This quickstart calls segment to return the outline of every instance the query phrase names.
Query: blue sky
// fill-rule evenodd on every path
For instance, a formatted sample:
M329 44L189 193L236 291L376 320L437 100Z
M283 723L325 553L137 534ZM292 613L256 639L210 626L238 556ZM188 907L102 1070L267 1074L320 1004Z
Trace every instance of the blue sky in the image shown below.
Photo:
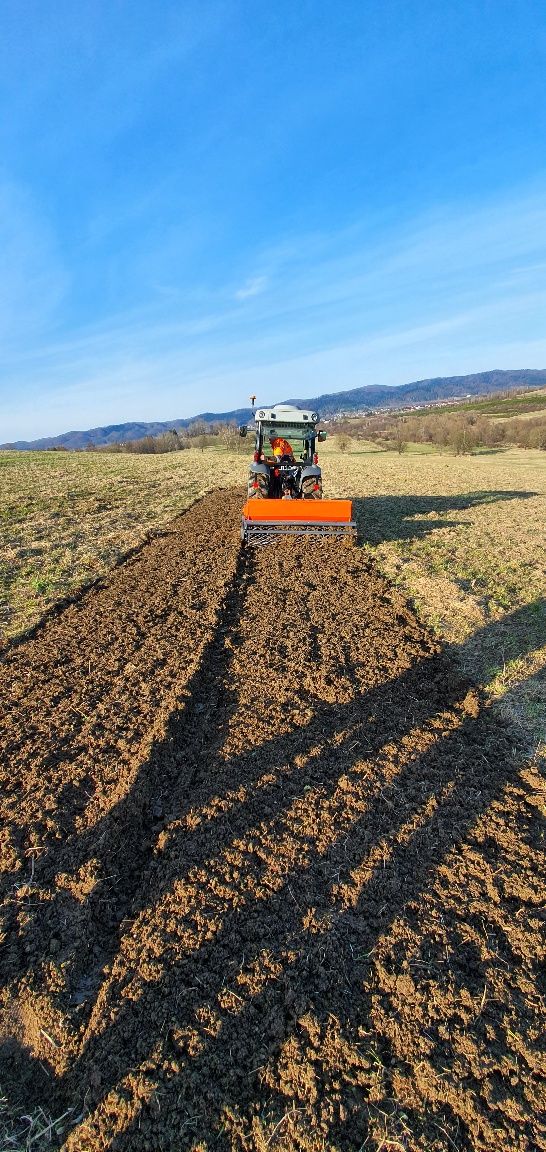
M283 0L1 0L0 28L0 442L137 419L162 420L243 406L253 391L265 402L372 384L400 384L418 378L508 367L546 367L546 7L543 0Z

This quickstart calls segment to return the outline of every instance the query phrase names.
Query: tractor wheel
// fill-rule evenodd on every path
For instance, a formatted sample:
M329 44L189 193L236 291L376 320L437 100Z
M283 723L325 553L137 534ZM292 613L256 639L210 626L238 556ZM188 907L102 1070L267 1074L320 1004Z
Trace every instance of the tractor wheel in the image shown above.
M322 481L321 477L308 477L303 479L302 484L302 497L305 499L322 499Z
M261 473L251 473L248 482L248 499L264 499L268 497L269 484L266 476Z

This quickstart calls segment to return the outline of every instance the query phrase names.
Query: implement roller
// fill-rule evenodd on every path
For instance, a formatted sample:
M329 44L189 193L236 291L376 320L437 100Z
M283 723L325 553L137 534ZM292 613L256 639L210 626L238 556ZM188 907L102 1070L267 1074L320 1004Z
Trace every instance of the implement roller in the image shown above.
M324 500L314 503L309 501L296 499L289 501L269 499L259 501L248 500L243 508L241 534L243 543L253 545L267 544L283 536L337 537L353 539L355 535L355 524L352 518L352 509L351 502L347 500Z
M279 404L271 408L259 408L255 414L255 449L249 472L247 499L242 512L241 536L244 544L255 545L266 544L287 536L333 537L352 541L356 535L356 527L352 517L352 506L350 500L322 500L322 472L319 466L316 443L326 440L326 432L317 428L319 418L316 412L302 410L292 405ZM246 425L239 429L240 436L246 436L249 430Z

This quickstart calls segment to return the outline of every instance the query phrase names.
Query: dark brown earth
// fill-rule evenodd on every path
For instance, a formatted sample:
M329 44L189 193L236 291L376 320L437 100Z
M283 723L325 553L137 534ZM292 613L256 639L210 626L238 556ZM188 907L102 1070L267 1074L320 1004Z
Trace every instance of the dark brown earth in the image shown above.
M30 1111L37 1105L81 1117L63 1145L71 1152L102 1150L393 1150L432 1152L546 1149L539 1117L545 1094L540 1039L544 984L539 968L543 919L538 782L531 768L521 768L511 734L486 708L361 549L296 541L252 553L241 552L238 534L239 492L209 495L96 588L43 624L34 637L6 652L0 665L2 796L2 1083L11 1105Z

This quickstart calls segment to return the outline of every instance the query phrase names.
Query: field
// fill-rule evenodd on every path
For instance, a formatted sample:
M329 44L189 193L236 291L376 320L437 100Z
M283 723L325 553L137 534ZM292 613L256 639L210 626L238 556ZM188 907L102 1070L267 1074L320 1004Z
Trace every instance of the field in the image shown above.
M546 453L512 450L461 458L424 452L403 457L371 450L341 454L328 444L322 454L326 490L330 495L354 498L360 542L369 549L385 574L399 586L433 633L453 646L467 673L517 721L525 724L534 748L544 740L546 713L543 688L535 677L546 662L545 577ZM247 455L194 450L157 456L106 455L89 453L0 453L1 502L0 507L0 642L22 635L65 597L103 577L123 556L166 527L173 517L211 489L246 481Z
M543 675L546 659L546 453L514 450L466 457L424 454L398 457L390 454L342 457L335 460L336 478L330 485L331 494L347 496L359 492L355 505L361 539L366 542L386 575L397 584L412 603L418 615L439 638L446 641L465 672L483 689L487 698L496 700L509 720L527 726L532 747L543 754L546 731L546 702Z
M477 398L441 405L436 410L442 413L475 413L494 416L502 419L539 414L546 409L546 389L538 389L521 394L509 394L483 399ZM418 410L417 415L427 415L435 409L429 407Z
M109 571L114 563L211 488L242 480L246 473L246 458L193 450L176 454L131 456L114 454L29 452L25 453L0 452L0 636L6 639L16 636L36 623L51 605Z
M323 455L327 494L354 497L360 547L285 543L282 548L241 553L237 524L247 459L209 451L158 457L3 455L5 648L0 666L2 857L1 1041L6 1117L3 1148L23 1148L31 1114L33 1148L63 1147L69 1152L239 1149L243 1152L393 1152L531 1152L546 1149L538 1121L543 1094L541 945L540 760L544 718L546 457L529 451L463 458L367 453L341 455L332 450ZM40 1138L36 1116L64 1117ZM90 587L58 611L53 605L85 582ZM12 644L44 614L45 622Z

